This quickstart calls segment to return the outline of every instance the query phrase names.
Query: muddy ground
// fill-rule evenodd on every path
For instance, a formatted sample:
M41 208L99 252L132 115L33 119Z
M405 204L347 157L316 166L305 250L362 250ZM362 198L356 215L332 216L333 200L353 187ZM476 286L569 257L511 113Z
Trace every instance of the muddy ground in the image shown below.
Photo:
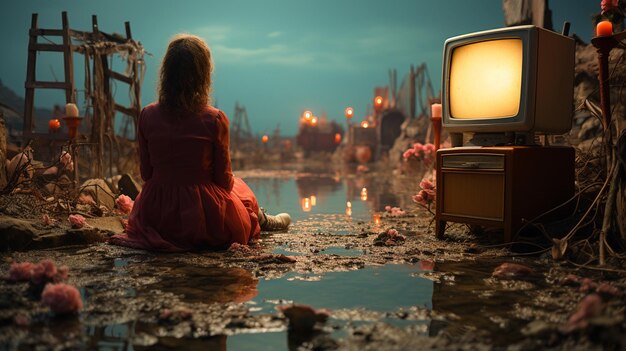
M383 215L381 225L348 220L345 214L326 215L298 221L285 233L262 233L262 241L249 249L178 254L159 254L113 246L103 242L110 233L103 224L100 229L72 230L60 214L54 226L43 225L34 201L23 194L0 198L3 219L18 218L27 221L38 235L56 237L23 250L3 252L0 276L7 277L10 263L48 259L70 268L68 282L81 290L85 307L78 314L56 315L42 305L31 283L0 280L0 349L226 349L226 337L254 333L287 332L286 348L311 350L626 350L626 276L619 260L614 260L607 271L579 267L567 261L553 261L549 251L526 245L500 245L498 231L471 235L464 225L454 225L443 240L434 239L431 213L413 205L401 216ZM295 330L283 313L277 309L259 311L249 300L257 294L259 280L291 279L314 280L330 272L347 272L390 264L404 264L420 266L419 276L433 281L432 308L418 306L383 312L361 308L330 309L327 323L318 323L312 330ZM493 270L503 262L520 263L533 269L529 274L505 279L492 278ZM571 321L584 298L597 293L602 303L580 313L578 324ZM294 177L302 171L249 171L241 176ZM105 328L117 325L132 325L127 334L110 336ZM379 234L395 228L406 240L388 240ZM411 194L405 180L393 186L408 198ZM363 176L373 180L387 178L373 171ZM288 306L291 301L265 301L276 306ZM393 295L378 299L395 299Z

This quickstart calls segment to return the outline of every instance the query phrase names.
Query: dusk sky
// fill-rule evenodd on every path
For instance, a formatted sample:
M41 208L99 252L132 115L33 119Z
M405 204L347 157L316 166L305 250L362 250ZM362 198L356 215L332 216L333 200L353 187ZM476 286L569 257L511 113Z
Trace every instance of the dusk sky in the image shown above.
M324 111L329 118L344 123L343 111L346 106L354 107L357 121L362 119L373 96L374 87L388 84L388 69L397 68L399 84L411 66L426 62L433 85L438 93L441 83L441 59L443 43L449 37L476 31L502 27L504 23L501 0L393 1L349 0L214 1L210 0L176 1L141 0L137 1L89 1L16 0L3 2L0 13L0 35L1 51L0 80L19 95L24 96L28 34L32 13L39 13L39 27L61 29L61 11L67 11L71 29L91 30L91 14L98 15L100 29L106 32L124 33L124 21L130 21L133 35L153 56L146 57L147 67L142 96L144 105L154 100L159 65L169 39L176 33L185 32L202 36L211 46L215 64L213 97L219 107L232 117L235 100L246 107L254 133L270 133L279 123L283 135L293 135L297 132L299 116L303 110L310 110L320 116ZM600 0L550 0L555 28L560 29L564 20L572 22L572 31L588 42L592 34L591 14L599 12ZM47 54L58 58L58 67L49 63L40 68L42 80L63 79L61 54ZM61 93L36 99L36 105L50 108L55 103L64 103ZM126 90L118 85L116 94L126 95ZM78 100L85 99L79 91Z

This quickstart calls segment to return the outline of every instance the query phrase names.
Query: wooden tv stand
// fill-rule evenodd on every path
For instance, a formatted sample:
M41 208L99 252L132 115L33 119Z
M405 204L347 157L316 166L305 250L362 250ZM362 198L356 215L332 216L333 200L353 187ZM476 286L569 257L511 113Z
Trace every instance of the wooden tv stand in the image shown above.
M510 242L522 225L525 220L529 220L564 202L573 196L575 175L574 168L575 150L570 147L509 146L501 147L462 147L438 150L437 154L436 237L441 238L444 234L447 221L504 228L504 242Z

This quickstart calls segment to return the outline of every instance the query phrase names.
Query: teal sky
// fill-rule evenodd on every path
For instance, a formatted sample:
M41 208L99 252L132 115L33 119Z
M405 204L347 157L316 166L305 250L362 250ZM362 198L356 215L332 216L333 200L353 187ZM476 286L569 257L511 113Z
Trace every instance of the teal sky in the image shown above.
M283 135L294 135L297 131L299 114L307 109L319 115L325 112L329 118L344 123L343 111L346 106L354 107L357 121L362 119L373 96L374 87L388 84L388 69L397 68L399 84L411 66L426 62L436 91L440 89L442 45L446 38L461 34L504 26L502 0L474 0L423 1L319 0L311 1L289 0L266 1L250 0L213 1L209 0L170 1L142 0L86 1L15 0L2 2L0 14L0 37L1 49L0 79L20 96L24 96L28 34L32 12L39 13L39 27L44 28L61 28L61 11L67 11L71 29L90 30L92 13L98 15L99 25L102 31L124 33L124 21L130 21L133 35L153 56L146 57L147 69L142 96L144 105L154 100L157 74L160 61L170 37L182 31L202 36L211 46L215 62L213 96L219 107L232 116L235 100L247 107L253 133L269 133L279 124ZM599 12L600 0L551 0L550 4L556 29L566 20L572 22L572 30L587 42L592 35L591 14ZM38 72L38 79L62 78L61 54L47 54ZM63 103L62 94L36 96L36 105L50 108L55 103ZM116 99L123 101L127 92L124 87L118 85ZM58 55L59 63L46 63L53 60Z

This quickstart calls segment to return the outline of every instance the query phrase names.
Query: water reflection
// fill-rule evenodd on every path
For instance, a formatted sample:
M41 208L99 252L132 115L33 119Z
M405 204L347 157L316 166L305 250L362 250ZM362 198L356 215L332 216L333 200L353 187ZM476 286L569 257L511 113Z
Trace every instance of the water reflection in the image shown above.
M384 211L385 206L406 206L407 204L394 188L399 186L361 176L349 176L341 177L335 174L315 174L308 173L297 175L293 178L249 177L245 178L246 182L256 194L259 204L270 212L278 212L285 211L289 212L294 222L303 219L307 219L316 214L337 214L344 213L356 220L365 221L371 220L373 213Z
M205 267L191 266L174 266L176 267L165 268L164 276L167 276L167 284L159 282L147 288L173 293L184 296L181 300L190 303L208 303L245 302L255 297L258 293L257 286L258 280L247 270L239 268Z

